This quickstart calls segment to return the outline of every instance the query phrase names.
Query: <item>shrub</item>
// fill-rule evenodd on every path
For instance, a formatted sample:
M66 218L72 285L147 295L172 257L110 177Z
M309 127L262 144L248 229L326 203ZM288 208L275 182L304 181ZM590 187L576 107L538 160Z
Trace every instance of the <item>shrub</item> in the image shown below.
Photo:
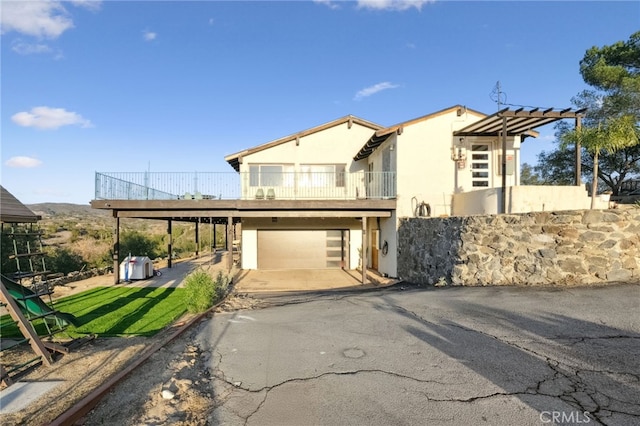
M229 285L231 281L231 277L225 274L221 271L219 271L216 280L216 287L215 285L217 300L219 300L225 297L227 293Z
M206 272L202 270L198 270L188 275L185 280L185 303L188 311L192 313L202 312L213 306L214 300L216 294L215 283L210 275Z
M193 313L204 312L225 296L231 279L220 271L215 280L212 277L208 272L200 269L193 272L188 275L185 280L185 304L189 312Z
M70 249L62 247L47 250L46 263L47 269L48 269L54 272L60 272L65 274L81 270L85 265L83 258L77 253Z

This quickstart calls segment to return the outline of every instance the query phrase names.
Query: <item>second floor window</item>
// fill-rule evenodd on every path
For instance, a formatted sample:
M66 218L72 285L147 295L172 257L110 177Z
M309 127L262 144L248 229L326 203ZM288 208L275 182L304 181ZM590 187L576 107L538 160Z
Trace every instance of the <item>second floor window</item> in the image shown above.
M250 165L249 170L250 174L249 178L250 182L250 186L280 187L287 186L291 186L291 182L293 177L293 166L289 165L267 164L263 164L261 165Z
M307 164L300 166L300 171L299 182L301 186L312 187L345 187L345 164L336 164L320 165Z

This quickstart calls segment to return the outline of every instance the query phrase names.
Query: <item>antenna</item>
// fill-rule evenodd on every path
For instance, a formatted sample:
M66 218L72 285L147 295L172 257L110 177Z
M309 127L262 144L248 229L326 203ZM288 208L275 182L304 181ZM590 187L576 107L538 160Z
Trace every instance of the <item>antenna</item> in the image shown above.
M498 109L499 110L501 109L501 105L506 103L507 98L506 93L505 93L501 91L501 86L500 81L497 81L497 82L492 91L490 94L490 99L495 102L497 103Z

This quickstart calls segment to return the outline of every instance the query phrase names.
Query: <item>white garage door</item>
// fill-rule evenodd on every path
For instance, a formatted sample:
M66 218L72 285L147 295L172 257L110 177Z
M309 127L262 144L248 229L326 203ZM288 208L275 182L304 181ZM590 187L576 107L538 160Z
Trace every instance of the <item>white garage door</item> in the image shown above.
M345 244L347 231L341 230L258 230L258 269L312 269L339 268L346 264L346 253Z

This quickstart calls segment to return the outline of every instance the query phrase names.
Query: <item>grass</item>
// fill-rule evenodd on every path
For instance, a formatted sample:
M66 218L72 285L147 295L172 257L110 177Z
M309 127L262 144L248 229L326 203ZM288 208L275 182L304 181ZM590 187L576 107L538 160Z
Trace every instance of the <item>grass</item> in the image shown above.
M171 324L187 311L184 301L184 289L178 288L146 288L124 287L99 287L57 300L54 309L75 315L79 323L78 327L70 326L64 332L74 338L93 333L99 336L152 336ZM12 320L8 315L0 318L0 336L4 338L22 336ZM46 334L46 329L42 322L35 324L37 334Z

